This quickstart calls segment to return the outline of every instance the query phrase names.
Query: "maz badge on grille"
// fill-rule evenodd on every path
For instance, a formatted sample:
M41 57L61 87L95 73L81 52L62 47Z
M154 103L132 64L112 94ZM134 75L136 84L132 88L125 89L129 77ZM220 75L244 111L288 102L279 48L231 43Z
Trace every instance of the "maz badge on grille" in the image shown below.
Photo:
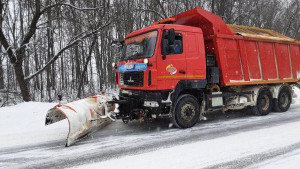
M131 79L131 75L129 80L127 80L127 82L132 83L135 81Z
M126 65L125 63L125 68L128 69L134 69L134 64L132 63L127 63Z

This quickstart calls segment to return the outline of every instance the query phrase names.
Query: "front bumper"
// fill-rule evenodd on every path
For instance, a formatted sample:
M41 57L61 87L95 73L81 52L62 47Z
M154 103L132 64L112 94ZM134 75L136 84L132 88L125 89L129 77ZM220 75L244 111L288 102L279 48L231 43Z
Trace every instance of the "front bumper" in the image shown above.
M120 90L119 99L115 103L119 104L119 109L121 118L122 117L129 117L136 116L137 112L139 113L142 109L144 111L146 110L151 114L160 114L164 112L166 108L167 104L162 102L162 100L167 100L170 91L151 91L131 90L126 90L122 89ZM134 117L132 118L136 118L138 117Z

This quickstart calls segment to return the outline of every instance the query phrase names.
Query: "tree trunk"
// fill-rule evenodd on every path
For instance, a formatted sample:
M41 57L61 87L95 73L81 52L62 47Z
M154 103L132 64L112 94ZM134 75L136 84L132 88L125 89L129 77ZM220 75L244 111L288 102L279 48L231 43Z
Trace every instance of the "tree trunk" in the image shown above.
M86 61L84 65L84 68L82 72L80 77L78 89L77 98L81 98L81 94L83 87L84 78L85 78L87 71L88 63L89 65L92 55L92 51L97 39L97 37L95 34L92 42L92 43L90 47L88 56Z
M4 89L4 73L2 65L2 60L0 57L0 89ZM1 45L0 47L0 53L1 51Z
M31 101L31 99L28 86L27 81L24 80L24 75L23 71L22 62L16 62L16 64L14 66L17 82L19 83L19 85L23 99L26 102Z
M99 80L98 83L100 89L102 89L103 76L101 75L103 74L102 71L103 71L102 60L101 54L99 48L99 42L97 38L95 46L95 52L96 56L95 54L96 63L97 73L99 78L97 79Z
M0 89L4 89L4 73L2 65L2 59L0 55ZM0 17L1 21L0 19L0 28L2 31L2 20L3 22L2 15L2 11L3 5L1 0L0 2L0 13L1 11ZM0 53L2 53L2 46L0 42Z
M215 0L212 0L211 3L211 12L214 13L215 13L214 9L215 5Z

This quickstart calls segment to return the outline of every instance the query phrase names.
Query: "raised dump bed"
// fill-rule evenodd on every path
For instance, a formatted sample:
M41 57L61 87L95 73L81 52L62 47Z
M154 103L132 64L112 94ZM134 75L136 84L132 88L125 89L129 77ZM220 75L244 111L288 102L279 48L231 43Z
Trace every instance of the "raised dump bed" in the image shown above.
M221 73L220 75L221 85L225 86L242 85L264 84L281 83L296 82L300 80L300 43L297 41L272 30L262 29L255 27L251 27L235 25L228 25L218 16L210 13L198 7L194 9L172 17L170 18L176 18L174 24L176 24L200 27L202 29L205 42L205 50L207 54L214 54L216 57L217 65L220 69Z

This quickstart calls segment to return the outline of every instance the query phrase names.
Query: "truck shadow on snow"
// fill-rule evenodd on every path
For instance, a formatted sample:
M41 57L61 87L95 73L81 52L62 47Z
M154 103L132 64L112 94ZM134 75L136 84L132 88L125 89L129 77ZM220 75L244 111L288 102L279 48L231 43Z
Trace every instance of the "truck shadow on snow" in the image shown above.
M180 137L187 134L191 132L198 133L194 137L197 139L204 137L205 139L205 135L212 135L215 133L225 134L229 132L229 134L236 130L252 130L256 128L263 128L268 126L277 125L286 121L293 121L294 117L298 112L292 106L289 112L283 113L272 113L267 116L255 116L247 109L242 110L228 111L225 113L218 111L206 115L207 119L203 121L199 121L196 125L190 128L186 129L179 129L171 125L171 120L165 118L163 119L156 119L150 122L145 122L141 123L138 121L132 121L127 124L125 124L120 120L112 123L101 130L91 134L87 137L84 138L71 147L83 145L88 144L91 142L96 142L100 144L104 143L110 140L124 140L128 139L133 138L145 139L155 137L164 138L175 137ZM125 141L122 143L127 144L127 142ZM201 133L201 137L199 137L199 133Z
M169 130L182 130L173 126L171 120L167 118L159 118L154 120L145 122L133 121L132 121L127 124L125 124L121 121L112 122L112 123L101 130L96 132L92 134L91 133L92 137L97 137L101 138L108 137L126 135L137 135L141 134L157 132ZM237 119L243 119L250 116L256 117L252 115L251 114L247 109L243 110L233 111L228 111L225 113L218 111L209 114L205 116L208 120L202 120L197 123L193 128L201 126L208 124L215 123L222 121L227 121Z

